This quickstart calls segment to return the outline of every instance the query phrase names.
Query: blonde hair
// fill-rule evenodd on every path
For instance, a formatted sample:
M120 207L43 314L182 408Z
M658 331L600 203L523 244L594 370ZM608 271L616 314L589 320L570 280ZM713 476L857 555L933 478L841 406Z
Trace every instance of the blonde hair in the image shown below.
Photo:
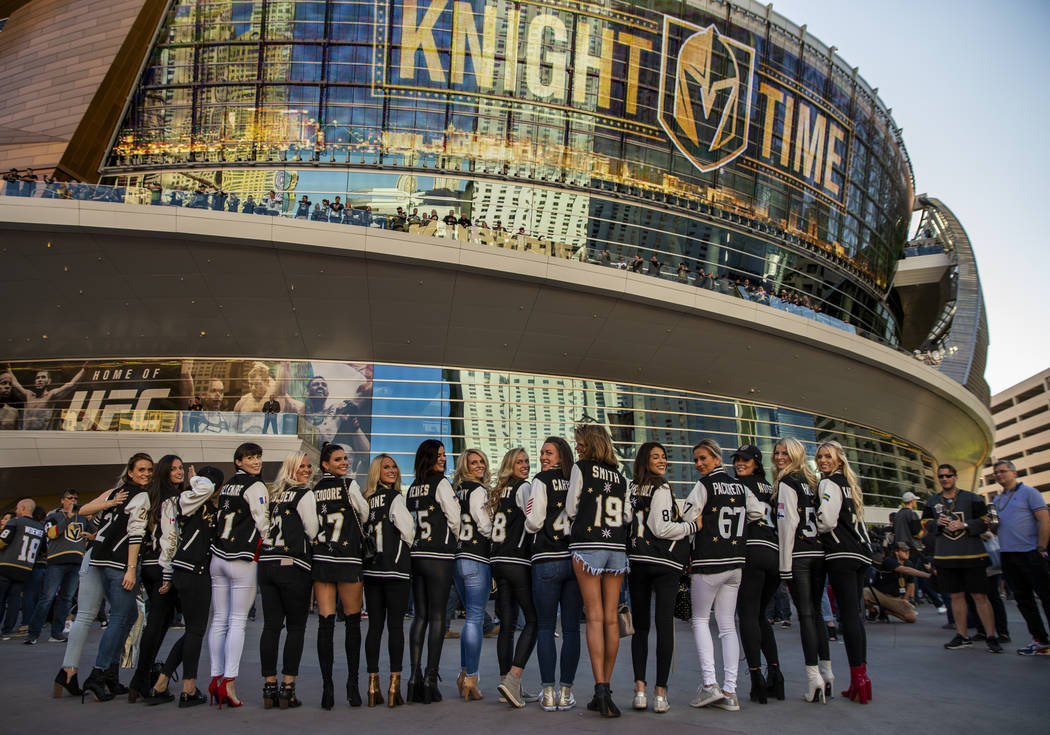
M470 460L470 455L477 455L484 461L485 467L485 471L480 483L487 488L491 485L491 472L489 460L487 456L482 450L474 448L470 448L463 451L458 457L455 466L453 478L453 487L457 488L465 482L475 480L470 473L468 465Z
M393 457L388 454L382 453L376 456L370 463L365 485L365 491L363 494L366 499L371 498L377 490L380 480L380 476L381 466L384 459L388 459L393 463L397 473L395 481L392 487L397 492L401 493L401 474L400 469Z
M792 473L801 473L814 492L817 486L817 478L806 462L806 453L804 445L797 439L793 437L786 437L778 440L775 445L784 448L790 459L789 464L782 469L778 469L774 478L774 488L773 499L776 500L777 492L781 479Z
M526 450L522 447L515 447L506 452L501 461L494 487L490 488L488 507L490 514L494 514L498 506L502 491L510 484L514 469L514 465L519 455L523 453L527 454Z
M723 463L722 454L722 450L718 443L711 439L706 438L699 441L693 448L693 453L698 449L704 449L710 453L720 464Z
M820 444L817 449L817 454L822 449L828 449L833 460L838 463L841 471L846 479L851 491L856 515L859 520L863 521L864 507L863 494L856 476L849 463L844 447L838 441L830 440Z
M574 435L575 441L581 445L583 449L580 453L580 459L593 461L619 469L619 462L616 457L609 431L603 425L595 424L579 424L575 426Z
M283 462L276 478L270 486L269 498L271 499L277 494L292 486L297 486L301 483L295 482L295 476L303 460L307 458L307 453L299 451L290 453ZM303 484L309 484L309 479ZM313 473L310 474L312 479Z

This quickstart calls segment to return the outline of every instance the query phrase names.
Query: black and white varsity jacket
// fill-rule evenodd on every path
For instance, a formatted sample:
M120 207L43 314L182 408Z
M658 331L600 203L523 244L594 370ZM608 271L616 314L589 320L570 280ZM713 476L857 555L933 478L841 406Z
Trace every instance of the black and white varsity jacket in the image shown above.
M847 479L842 473L834 473L821 480L818 486L819 502L817 514L817 529L823 545L824 555L830 566L838 562L850 562L852 567L857 562L867 565L871 563L872 555L870 541L863 523L856 514L856 505Z
M684 521L672 493L670 486L664 479L656 483L638 485L630 483L630 500L633 516L629 550L630 564L651 564L671 568L681 572L685 570L690 558L690 536L696 532L696 523Z
M169 524L161 540L161 550L159 561L165 580L171 580L175 569L196 575L209 574L212 544L214 540L217 518L217 510L209 501L215 490L214 484L205 477L195 476L190 478L190 489L183 491L175 500L174 507L175 523Z
M432 473L424 479L417 479L407 492L406 505L414 520L417 534L412 549L413 558L425 558L453 560L458 540L461 509L451 485L445 477L437 473Z
M780 479L777 489L777 516L778 538L780 549L780 577L787 580L791 578L792 560L802 558L822 558L824 554L816 524L816 514L818 506L818 497L802 473L796 472Z
M221 559L232 560L254 561L261 541L268 533L268 492L260 477L239 470L223 485L218 499L217 530L211 552Z
M531 553L532 537L525 529L525 517L527 501L531 490L531 484L526 479L517 479L509 484L502 490L498 504L493 515L490 558L492 563L518 564L527 566L531 565Z
M361 530L369 514L368 506L356 481L343 477L337 477L329 473L325 473L312 490L312 496L315 501L315 517L319 526L313 545L313 558L316 562L361 565ZM356 511L357 520L353 515Z
M616 468L588 460L580 460L575 463L571 472L566 504L568 516L572 523L569 547L571 551L580 551L598 549L626 552L631 515L631 509L627 495L627 481Z
M411 574L411 547L415 538L414 520L407 507L402 493L391 488L379 485L374 494L367 498L369 513L365 528L365 532L371 535L376 543L377 552L372 561L363 567L362 576L409 581Z
M728 474L724 467L719 466L698 481L686 501L687 511L684 517L695 522L699 518L698 529L693 538L690 572L696 574L713 574L743 567L746 556L747 522L749 517L756 518L763 514L759 503L744 484Z
M287 486L272 493L268 507L269 534L260 548L259 563L290 563L306 571L311 570L311 545L318 534L319 526L316 503L313 490L306 486Z
M533 535L531 559L533 563L570 558L569 543L571 525L567 515L566 503L569 486L569 480L565 478L560 467L554 467L537 474L532 480L530 496L526 504L526 530Z
M147 489L129 482L110 492L107 499L111 499L121 491L127 491L128 495L121 504L106 509L95 516L100 525L91 547L90 566L114 568L123 571L127 570L129 545L137 544L141 546L146 529L150 501Z
M488 490L477 481L465 481L455 490L460 501L461 513L460 531L455 555L456 559L467 559L488 564L490 555L490 539L492 531L492 524L487 507L488 499Z

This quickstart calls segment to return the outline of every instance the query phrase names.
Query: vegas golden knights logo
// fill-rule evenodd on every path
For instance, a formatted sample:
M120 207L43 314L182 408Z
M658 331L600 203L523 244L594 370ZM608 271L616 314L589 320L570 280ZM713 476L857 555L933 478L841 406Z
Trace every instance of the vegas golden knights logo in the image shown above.
M682 20L664 16L658 116L661 125L681 153L703 173L725 166L747 149L755 53L753 48L723 35L712 25L704 28Z

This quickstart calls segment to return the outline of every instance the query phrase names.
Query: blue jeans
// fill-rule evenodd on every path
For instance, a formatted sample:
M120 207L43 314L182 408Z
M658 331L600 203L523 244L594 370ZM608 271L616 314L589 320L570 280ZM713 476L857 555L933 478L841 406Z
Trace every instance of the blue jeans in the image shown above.
M468 559L456 559L454 571L454 582L457 593L463 602L466 612L466 618L461 634L460 644L461 652L461 669L466 671L468 676L477 676L478 672L483 639L483 625L486 607L491 589L491 571L488 564Z
M24 625L28 625L39 599L45 575L48 567L36 565L33 569L30 576L26 581L25 586L23 600L22 620Z
M110 602L109 622L100 642L96 656L95 667L105 670L111 665L118 662L125 639L136 614L136 597L134 591L123 590L122 583L124 571L107 567L97 567L89 565L89 554L86 555L80 570L80 586L78 598L78 612L70 632L62 667L78 668L82 650L89 631L104 598Z
M40 636L48 612L53 600L55 604L51 627L52 637L61 637L65 620L71 608L74 594L77 588L80 566L75 564L51 564L47 568L42 592L28 623L28 635L33 640Z
M583 605L581 594L570 558L535 562L532 566L533 600L537 613L537 654L543 686L554 686L556 682L556 660L555 627L560 604L561 612L562 642L560 662L560 682L562 686L572 686L580 658L580 623Z

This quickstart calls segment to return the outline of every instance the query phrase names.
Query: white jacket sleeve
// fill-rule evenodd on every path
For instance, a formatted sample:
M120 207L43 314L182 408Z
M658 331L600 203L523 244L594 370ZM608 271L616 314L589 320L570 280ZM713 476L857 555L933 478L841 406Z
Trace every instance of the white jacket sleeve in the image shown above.
M458 538L461 519L460 516L461 509L451 484L447 479L442 479L437 488L435 494L438 503L446 517L448 527L453 533L455 538Z
M492 520L487 507L488 499L488 492L486 488L482 487L477 487L471 491L469 498L469 509L471 516L478 531L484 538L490 538L492 530Z
M697 528L695 521L672 521L673 513L672 506L675 502L669 486L665 483L656 489L652 495L647 523L648 528L656 537L672 541L686 538L695 532Z
M830 479L826 478L821 480L818 486L818 493L820 497L816 520L816 524L818 533L828 533L836 527L841 509L843 497L843 491L837 484Z
M799 521L797 506L798 501L796 492L790 485L780 482L778 490L777 524L780 552L780 575L782 579L791 579L792 557L795 534Z
M530 533L536 533L541 530L546 519L547 505L547 488L545 483L541 480L534 478L531 484L531 492L526 507L525 528Z
M515 503L523 512L527 512L528 499L529 499L531 492L531 485L528 481L524 481L518 488L515 495Z
M356 481L351 481L347 491L348 497L359 518L360 522L363 524L367 522L370 512L368 503L363 496L360 487Z
M171 563L178 540L178 532L176 518L178 497L171 497L164 501L161 508L159 519L160 531L160 553L158 562L162 569L162 579L169 582L173 575Z
M403 494L399 494L391 500L389 512L391 521L400 533L403 540L406 544L410 546L414 543L415 537L415 523L411 514L408 510Z
M569 486L566 501L566 514L570 521L574 520L577 514L580 495L582 490L583 478L582 473L578 465L574 464L570 474Z
M316 510L316 498L312 490L308 490L303 495L296 507L297 512L303 524L304 530L309 540L313 541L317 536L320 528L319 521Z
M700 526L700 521L698 520L706 504L707 497L706 488L702 483L698 481L686 499L682 513L684 521L691 522L695 522L698 529Z
M190 489L183 491L178 498L178 506L177 511L183 515L191 515L207 501L215 491L215 487L211 480L200 476L193 476L190 480Z
M767 504L759 500L749 488L745 488L745 505L747 513L747 520L752 521L764 518L769 507Z
M269 530L268 505L268 493L265 483L257 481L244 490L242 495L255 522L260 538L264 539L268 538Z
M141 491L128 501L124 512L129 516L127 524L128 542L129 546L142 543L146 529L150 505L149 492Z

